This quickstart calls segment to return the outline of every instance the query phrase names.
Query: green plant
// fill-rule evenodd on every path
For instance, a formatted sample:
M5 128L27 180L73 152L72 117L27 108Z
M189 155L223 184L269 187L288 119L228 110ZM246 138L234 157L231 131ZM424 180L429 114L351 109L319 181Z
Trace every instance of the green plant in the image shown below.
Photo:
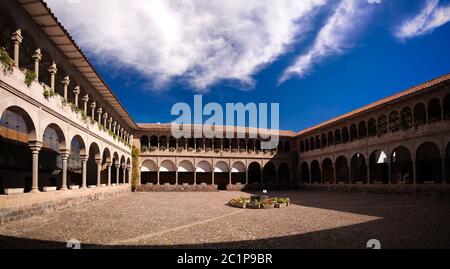
M3 67L3 72L5 76L8 73L12 74L13 72L14 61L11 59L8 53L4 47L1 47L0 50L0 62L2 63Z
M132 150L132 178L131 182L133 190L135 190L139 184L139 174L140 176L139 167L139 150L135 147L133 145Z
M25 71L25 78L24 83L28 86L26 87L30 87L35 80L37 76L36 73L27 69Z
M44 90L43 91L43 95L46 100L50 100L48 99L51 98L57 95L53 90L46 85L44 84L42 84Z
M141 152L145 152L148 151L149 147L148 149L148 146L144 145L142 146L141 147Z

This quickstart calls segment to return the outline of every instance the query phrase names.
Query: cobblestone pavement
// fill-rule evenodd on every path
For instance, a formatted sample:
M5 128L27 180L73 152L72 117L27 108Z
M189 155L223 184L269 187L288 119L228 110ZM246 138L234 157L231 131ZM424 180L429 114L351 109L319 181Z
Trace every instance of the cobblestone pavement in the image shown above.
M365 248L369 239L380 239L383 248L426 248L439 247L450 248L450 198L433 197L357 194L322 192L271 192L270 195L290 197L293 203L289 208L264 210L237 209L229 207L225 204L231 198L250 195L242 192L199 193L130 193L121 195L108 200L93 202L83 206L7 224L0 227L0 248L64 248L67 240L74 239L79 240L83 248L215 248Z

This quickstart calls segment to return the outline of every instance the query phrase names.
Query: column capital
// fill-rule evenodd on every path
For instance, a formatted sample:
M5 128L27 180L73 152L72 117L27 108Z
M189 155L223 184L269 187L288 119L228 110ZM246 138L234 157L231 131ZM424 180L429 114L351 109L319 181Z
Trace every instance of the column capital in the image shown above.
M89 158L89 155L80 155L80 160L84 162L87 162Z
M101 107L99 107L97 111L97 113L102 114L103 108Z
M49 73L54 75L55 74L56 74L58 69L57 68L56 63L53 62L51 66L49 67L48 71Z
M63 78L65 79L62 80L62 84L66 86L70 84L70 78L71 77L67 76Z
M78 95L79 93L80 95L80 86L78 86L74 87L74 91L73 89L74 94Z
M66 159L68 159L69 155L70 157L70 152L72 152L68 149L60 149L59 151L60 155L63 160Z
M42 58L42 54L40 49L38 47L38 50L37 48L32 56L32 58L36 61L41 61Z
M101 165L102 161L102 159L101 158L97 158L96 157L95 162L97 165Z
M117 125L117 122L115 120L112 125L113 125L114 129Z
M40 151L43 145L43 142L39 141L29 141L29 145L30 149L33 153L38 152Z
M108 120L109 123L112 123L113 119L111 116Z
M94 100L90 105L91 108L94 109L96 108L96 103Z
M115 164L115 168L118 169L120 168L120 164Z
M12 33L11 38L11 42L12 40L14 44L21 44L23 40L23 35L22 37L21 29L17 29L16 31Z
M87 94L83 96L82 101L84 102L88 102L89 100L89 95Z

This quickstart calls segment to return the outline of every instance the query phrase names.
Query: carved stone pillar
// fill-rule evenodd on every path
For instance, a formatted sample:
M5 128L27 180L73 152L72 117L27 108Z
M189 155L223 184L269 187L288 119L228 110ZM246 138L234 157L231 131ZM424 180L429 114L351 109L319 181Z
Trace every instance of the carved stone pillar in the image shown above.
M19 67L20 51L20 46L23 40L22 34L21 33L21 29L19 29L12 33L11 40L13 44L14 48L14 62L15 66Z
M62 80L63 88L63 93L64 91L63 96L64 100L67 101L68 99L68 87L70 83L70 79L69 76L67 76Z

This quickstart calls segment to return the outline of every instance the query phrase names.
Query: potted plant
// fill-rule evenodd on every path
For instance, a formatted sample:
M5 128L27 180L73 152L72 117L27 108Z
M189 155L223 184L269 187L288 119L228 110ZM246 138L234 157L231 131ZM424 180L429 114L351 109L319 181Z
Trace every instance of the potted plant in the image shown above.
M262 208L265 209L271 209L275 208L275 204L273 203L271 199L266 199L268 200L265 200L262 202L261 203Z

